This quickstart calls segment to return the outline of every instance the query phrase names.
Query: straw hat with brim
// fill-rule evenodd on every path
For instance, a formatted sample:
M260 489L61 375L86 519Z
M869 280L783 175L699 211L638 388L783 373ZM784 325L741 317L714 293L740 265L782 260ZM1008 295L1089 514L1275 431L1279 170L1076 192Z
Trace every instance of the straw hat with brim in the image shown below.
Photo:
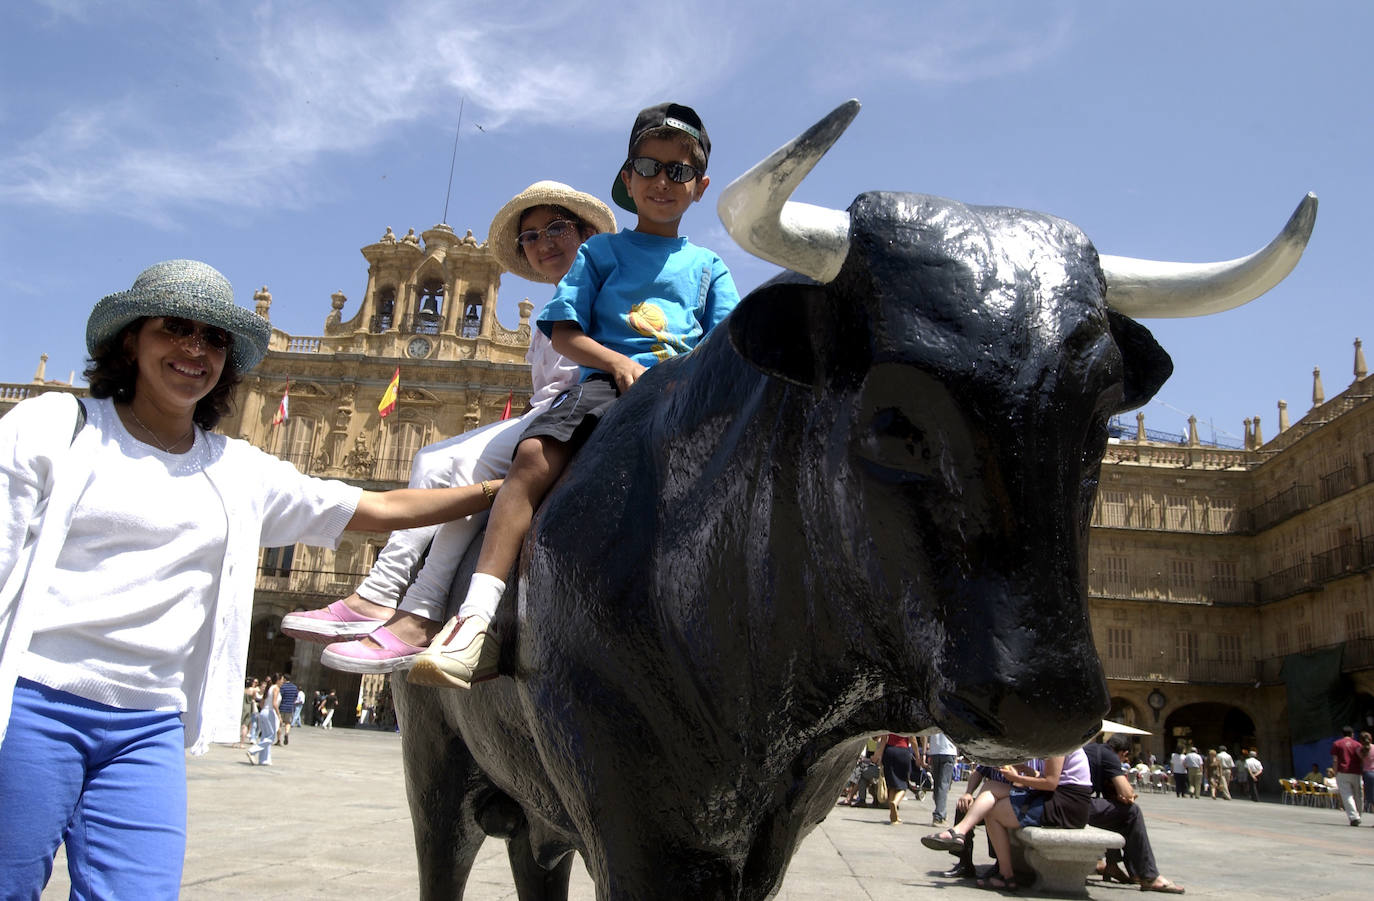
M536 282L555 283L558 279L551 279L538 273L530 264L517 242L519 224L524 212L533 207L549 205L563 207L600 233L614 233L617 228L614 214L606 204L592 196L555 181L538 181L515 196L498 211L488 230L488 243L503 268L525 279Z
M232 361L241 374L255 367L266 352L271 330L269 321L234 303L232 287L222 274L207 264L192 260L172 260L153 265L140 273L129 290L105 296L94 307L88 320L86 338L88 351L93 357L101 344L118 334L123 328L139 318L170 316L192 320L221 328L233 335Z

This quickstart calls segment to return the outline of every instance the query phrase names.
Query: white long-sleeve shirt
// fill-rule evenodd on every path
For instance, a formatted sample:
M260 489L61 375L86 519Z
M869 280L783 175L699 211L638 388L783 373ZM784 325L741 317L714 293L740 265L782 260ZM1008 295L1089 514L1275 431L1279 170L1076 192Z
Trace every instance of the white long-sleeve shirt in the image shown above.
M219 554L202 548L184 559L153 530L144 538L142 563L168 575L190 567L209 568L200 580L203 625L194 643L203 653L175 650L170 639L151 655L182 654L185 664L179 679L185 710L186 743L193 753L203 752L210 741L234 741L237 737L258 547L306 543L333 547L355 511L362 490L344 483L305 477L290 465L243 442L197 429L195 440L204 456L195 462L211 490L197 501L206 520L215 520L223 533ZM24 401L0 420L0 493L8 507L0 536L0 742L8 722L15 678L27 670L34 634L40 634L39 648L52 657L64 639L50 628L53 616L85 617L86 638L122 628L123 621L95 627L88 614L58 614L53 595L90 594L75 572L59 571L95 551L90 548L65 549L70 537L79 544L89 544L89 528L81 520L102 494L110 501L103 479L118 477L105 453L118 444L123 430L111 401L87 399L88 423L73 439L76 407L72 396L52 392ZM159 476L145 490L172 490ZM159 592L182 590L152 579ZM166 621L155 618L140 627L155 630ZM123 573L126 589L138 574ZM103 486L90 493L98 478Z

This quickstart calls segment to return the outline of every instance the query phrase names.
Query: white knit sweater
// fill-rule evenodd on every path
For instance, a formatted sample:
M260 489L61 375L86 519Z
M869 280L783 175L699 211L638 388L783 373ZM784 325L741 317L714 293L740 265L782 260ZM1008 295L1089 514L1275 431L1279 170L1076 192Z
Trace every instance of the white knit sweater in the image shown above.
M205 594L204 656L185 667L181 688L186 701L186 742L194 754L203 752L211 741L234 741L237 737L258 547L306 543L333 547L354 511L362 492L353 485L304 477L294 467L243 442L198 430L195 439L204 451L203 470L218 501L226 531L217 571L200 580ZM80 501L94 480L105 476L98 468L102 448L117 440L122 428L110 400L85 400L89 422L73 440L76 406L71 396L52 392L23 402L0 420L0 492L8 506L0 538L0 742L8 723L13 685L36 625L52 612L48 598L73 519L80 515ZM186 561L165 561L172 571Z

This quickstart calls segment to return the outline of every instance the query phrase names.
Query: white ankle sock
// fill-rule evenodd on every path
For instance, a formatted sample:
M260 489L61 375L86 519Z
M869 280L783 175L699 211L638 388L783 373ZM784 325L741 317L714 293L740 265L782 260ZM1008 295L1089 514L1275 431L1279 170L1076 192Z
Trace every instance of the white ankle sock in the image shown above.
M500 600L504 593L506 586L505 582L485 573L475 572L472 577L467 594L457 614L461 618L474 615L483 617L489 621L493 618Z

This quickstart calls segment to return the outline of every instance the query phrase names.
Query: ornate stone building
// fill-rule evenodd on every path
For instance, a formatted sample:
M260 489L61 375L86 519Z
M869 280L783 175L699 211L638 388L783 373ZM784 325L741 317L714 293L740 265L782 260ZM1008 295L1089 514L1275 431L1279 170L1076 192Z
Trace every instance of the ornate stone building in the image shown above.
M1162 439L1144 430L1143 418L1109 444L1093 515L1087 578L1094 632L1113 698L1113 717L1152 731L1143 747L1163 756L1180 737L1209 747L1255 745L1269 764L1267 778L1286 774L1295 751L1286 673L1308 658L1335 660L1336 682L1328 693L1343 694L1359 724L1374 713L1374 403L1374 386L1356 341L1355 382L1329 401L1315 373L1312 410L1291 426L1281 401L1275 437L1265 442L1258 417L1245 423L1245 447L1230 449L1202 445L1195 434ZM529 398L529 372L524 361L532 304L522 301L516 329L502 327L494 314L501 270L487 247L440 224L418 236L387 234L361 250L369 266L361 303L345 321L345 294L335 292L318 338L273 331L270 354L241 387L237 411L221 429L291 461L304 471L380 489L404 485L418 448L500 418L508 399L518 412ZM335 718L347 722L359 680L319 667L319 646L284 638L276 630L284 612L326 603L351 592L385 541L385 535L348 533L337 551L301 547L263 550L250 646L249 672L291 668L303 689L336 688L345 702ZM84 389L46 380L42 365L31 383L0 385L0 415L33 392ZM397 367L402 371L396 413L380 419L376 405ZM264 287L253 295L259 312L270 319L272 296ZM271 424L284 392L289 396L290 417L280 425ZM378 689L363 685L365 701Z
M1088 582L1094 634L1113 696L1113 717L1152 731L1143 747L1165 757L1179 739L1200 747L1259 747L1270 780L1291 771L1296 756L1304 772L1311 758L1330 763L1324 743L1300 720L1327 717L1329 736L1338 732L1337 716L1361 729L1374 722L1374 588L1374 404L1368 404L1374 389L1357 339L1353 384L1329 401L1315 372L1312 409L1290 427L1286 402L1279 401L1278 435L1265 443L1259 417L1246 421L1246 447L1234 450L1200 445L1194 422L1189 436L1174 444L1148 440L1141 417L1135 432L1109 444L1093 513ZM1327 661L1326 681L1313 683L1312 665Z

